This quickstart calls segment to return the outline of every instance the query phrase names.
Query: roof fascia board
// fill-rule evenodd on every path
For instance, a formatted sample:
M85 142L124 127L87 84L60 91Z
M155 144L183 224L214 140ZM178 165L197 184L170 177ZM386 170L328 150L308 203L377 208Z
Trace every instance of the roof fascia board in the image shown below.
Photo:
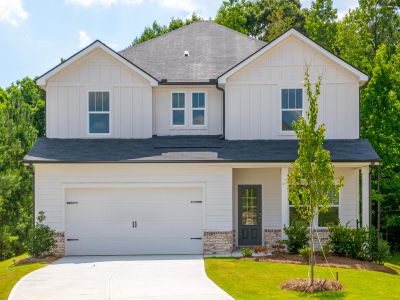
M360 85L362 85L368 81L368 76L354 67L349 64L333 54L304 35L294 29L290 29L285 33L280 36L251 55L228 71L221 75L218 79L218 84L225 84L228 78L241 69L256 59L276 46L291 36L294 36L303 42L321 52L324 56L338 64L348 71L352 73L358 77Z
M96 49L101 49L105 52L110 55L121 63L137 73L150 82L151 86L158 86L158 80L157 80L149 74L144 71L140 68L126 59L106 45L97 39L96 41L80 51L76 53L63 62L42 75L36 81L39 86L44 87L47 85L47 80L65 68L76 62L78 60L92 51Z

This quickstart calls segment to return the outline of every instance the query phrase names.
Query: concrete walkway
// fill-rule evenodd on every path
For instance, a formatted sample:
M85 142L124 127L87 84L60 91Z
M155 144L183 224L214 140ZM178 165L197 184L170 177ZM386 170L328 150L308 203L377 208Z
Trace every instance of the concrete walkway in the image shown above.
M154 300L165 299L233 299L218 287L206 276L204 268L204 259L200 256L184 256L96 256L74 257L65 257L46 267L30 273L19 281L12 291L9 300L43 300L50 299L62 300L66 299L83 300L94 300L113 299L117 300L138 299L150 299Z

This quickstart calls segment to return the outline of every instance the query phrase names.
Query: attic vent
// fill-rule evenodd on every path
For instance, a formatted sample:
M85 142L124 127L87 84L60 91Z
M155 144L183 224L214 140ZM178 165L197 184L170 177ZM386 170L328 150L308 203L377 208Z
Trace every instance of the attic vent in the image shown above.
M189 51L187 50L184 51L184 56L187 57L189 56Z

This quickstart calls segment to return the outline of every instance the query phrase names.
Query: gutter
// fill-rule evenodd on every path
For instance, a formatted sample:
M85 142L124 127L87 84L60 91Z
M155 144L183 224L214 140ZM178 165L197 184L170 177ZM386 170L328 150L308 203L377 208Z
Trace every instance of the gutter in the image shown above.
M223 100L223 117L222 115L223 119L223 132L221 138L221 139L225 139L225 89L220 87L217 81L216 86L216 88L222 92Z

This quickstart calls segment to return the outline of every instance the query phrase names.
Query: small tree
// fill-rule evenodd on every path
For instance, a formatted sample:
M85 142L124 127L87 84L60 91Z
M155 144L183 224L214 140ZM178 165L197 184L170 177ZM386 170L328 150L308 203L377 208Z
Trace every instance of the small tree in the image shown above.
M318 109L318 98L320 94L321 77L319 76L315 85L315 92L313 92L308 66L306 66L304 86L306 90L309 106L307 112L307 119L302 117L296 122L294 122L294 129L299 141L298 157L291 167L292 169L288 176L289 194L289 200L295 207L301 218L309 224L311 253L309 262L311 267L311 286L314 282L314 263L313 221L319 212L325 212L332 206L331 192L335 198L343 184L343 177L341 177L338 183L335 183L334 166L330 158L330 152L323 147L325 132L325 128L324 124L317 125Z
M44 224L45 216L43 211L40 211L38 215L36 225L32 230L28 244L28 252L30 256L37 257L41 257L52 254L51 252L56 245L55 236L54 238L55 231L51 229L48 225Z

